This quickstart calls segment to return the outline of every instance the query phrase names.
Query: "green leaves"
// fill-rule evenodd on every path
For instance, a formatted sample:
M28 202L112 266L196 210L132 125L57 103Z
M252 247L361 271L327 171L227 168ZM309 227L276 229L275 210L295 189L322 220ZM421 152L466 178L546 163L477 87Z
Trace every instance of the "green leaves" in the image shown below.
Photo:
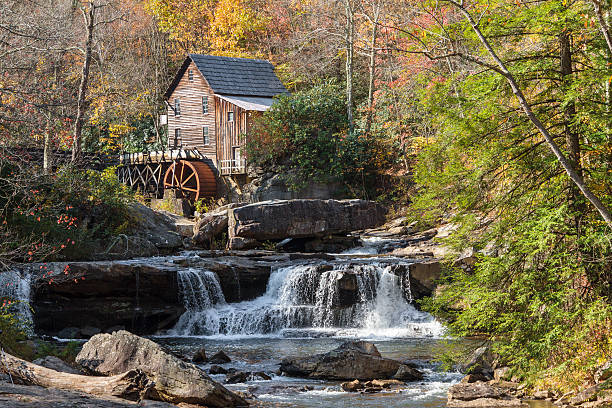
M386 168L392 156L387 145L383 144L380 139L365 135L358 131L349 134L346 116L346 107L342 89L333 82L319 84L308 90L278 97L274 105L256 122L247 142L247 152L251 161L259 165L274 169L285 176L290 186L297 190L302 188L311 182L338 183L349 189L348 194L356 196L369 196L378 184L370 181L377 176L379 171Z

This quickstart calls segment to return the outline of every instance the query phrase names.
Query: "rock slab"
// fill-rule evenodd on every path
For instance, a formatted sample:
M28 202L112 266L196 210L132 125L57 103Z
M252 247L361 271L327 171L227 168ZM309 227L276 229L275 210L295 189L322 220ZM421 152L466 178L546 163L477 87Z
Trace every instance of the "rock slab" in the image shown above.
M228 230L230 240L237 237L254 239L258 241L278 240L289 238L320 237L335 234L343 234L356 230L370 228L382 225L385 221L386 210L383 206L375 202L362 200L281 200L261 202L229 210L228 215Z
M493 407L517 407L526 408L529 406L517 398L511 395L503 388L493 386L487 383L481 382L475 383L460 383L453 386L448 390L447 408L470 408Z
M202 370L193 364L187 363L167 353L158 345L152 341L132 334L126 331L119 331L112 334L99 334L93 337L85 344L76 359L77 363L93 373L103 375L113 375L135 369L139 369L146 373L155 383L154 392L156 399L173 403L182 403L199 404L212 407L237 407L248 406L246 401L214 381Z

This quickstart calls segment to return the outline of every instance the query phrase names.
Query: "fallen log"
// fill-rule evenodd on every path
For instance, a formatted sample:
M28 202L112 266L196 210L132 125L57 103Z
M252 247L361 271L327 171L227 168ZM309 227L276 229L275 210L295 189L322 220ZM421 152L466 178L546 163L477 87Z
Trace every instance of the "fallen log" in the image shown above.
M25 384L83 392L88 394L112 396L134 401L140 400L146 397L155 385L142 370L132 370L116 375L108 377L96 377L60 372L28 362L1 351L0 356L0 371L7 374Z

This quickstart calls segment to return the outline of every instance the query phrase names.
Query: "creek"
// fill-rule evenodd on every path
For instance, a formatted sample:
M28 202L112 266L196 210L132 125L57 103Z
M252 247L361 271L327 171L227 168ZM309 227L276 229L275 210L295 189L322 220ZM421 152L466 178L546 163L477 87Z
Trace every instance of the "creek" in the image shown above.
M273 377L268 381L253 379L245 383L225 385L230 389L250 392L271 406L300 408L315 407L446 407L446 390L460 379L462 374L442 371L431 359L446 343L443 326L430 315L415 309L408 280L394 274L388 259L364 258L359 256L375 254L385 243L375 239L365 247L352 250L336 261L299 262L273 269L264 294L252 300L234 303L226 303L215 273L199 269L189 268L179 272L179 285L186 310L173 329L154 339L181 355L190 355L203 346L209 356L218 350L224 350L233 360L223 367L254 372L263 371ZM283 357L309 355L326 352L337 347L347 340L367 340L375 344L383 356L417 364L426 375L423 381L408 384L399 390L374 394L343 393L338 381L311 380L277 375L278 365ZM357 299L346 300L342 282L347 273L355 275ZM225 374L213 375L216 380L224 382ZM203 369L209 369L211 364L203 364ZM398 263L409 261L394 259Z
M397 273L393 265L409 264L415 261L399 258L373 257L385 244L384 240L366 241L366 247L354 249L331 260L318 259L298 260L272 267L264 293L252 299L235 302L226 301L217 273L202 267L182 266L176 272L179 294L185 310L173 327L150 337L179 355L190 356L203 346L209 356L222 349L233 360L223 367L253 372L264 372L271 376L271 380L252 379L244 383L226 385L229 389L251 393L267 406L300 408L313 407L445 407L447 388L461 379L460 373L442 371L433 359L440 349L448 346L443 326L430 315L416 309L406 267L402 273ZM424 372L424 381L409 383L397 390L372 394L344 393L338 381L313 380L277 375L280 359L290 356L305 356L330 351L347 340L366 340L375 344L382 356L410 362ZM3 278L0 295L23 300L15 306L24 319L31 321L32 317L27 305L30 295L30 277L14 273ZM216 380L224 384L225 374L211 375ZM151 258L150 263L159 263L161 258ZM210 364L202 364L202 368L208 371Z

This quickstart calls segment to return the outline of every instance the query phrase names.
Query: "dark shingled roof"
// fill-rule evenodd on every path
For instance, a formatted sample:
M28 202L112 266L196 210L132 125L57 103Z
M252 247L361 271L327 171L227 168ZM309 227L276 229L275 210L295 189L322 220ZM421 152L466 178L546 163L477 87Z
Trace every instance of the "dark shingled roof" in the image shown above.
M281 93L287 93L287 91L274 72L274 66L269 62L264 60L215 56L196 54L189 54L166 93L166 98L170 97L192 60L216 94L271 97Z

